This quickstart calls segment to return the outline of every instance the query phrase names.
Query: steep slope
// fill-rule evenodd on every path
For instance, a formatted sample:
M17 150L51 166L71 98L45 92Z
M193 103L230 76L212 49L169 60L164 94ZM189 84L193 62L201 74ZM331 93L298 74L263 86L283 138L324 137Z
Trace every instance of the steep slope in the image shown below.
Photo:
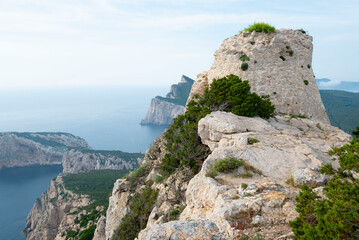
M167 153L166 140L162 135L146 153L144 162L138 171L131 173L127 179L119 179L115 183L105 221L105 227L98 227L99 232L106 232L94 239L119 239L123 236L143 229L138 235L138 240L151 239L198 239L198 234L213 239L244 239L259 234L262 239L292 239L293 235L288 223L296 217L294 197L298 194L298 184L307 183L320 193L327 179L317 171L320 166L331 161L328 151L334 146L341 146L351 139L350 135L330 125L317 88L311 67L312 51L312 38L301 31L287 30L280 30L273 33L254 33L244 32L225 40L215 55L215 60L210 70L199 75L191 90L190 101L195 94L202 95L214 78L220 78L232 73L239 76L244 80L248 79L253 91L261 95L269 95L277 110L275 116L269 119L241 117L228 112L214 111L199 121L197 130L202 143L209 147L208 156L204 160L199 173L194 174L184 166L180 166L167 178L162 177L161 165ZM230 171L219 172L216 167L231 159L239 164ZM201 112L196 106L189 105L187 111ZM138 234L128 235L124 239L134 239ZM184 130L180 128L175 128L173 135ZM144 196L150 196L151 201L143 201ZM174 136L174 141L181 141ZM142 210L137 203L142 203Z
M151 100L150 106L146 116L141 122L141 124L166 125L172 123L172 119L183 113L185 108L184 107L188 98L190 91L194 81L188 77L183 75L180 82L171 86L170 92L164 97L157 96Z

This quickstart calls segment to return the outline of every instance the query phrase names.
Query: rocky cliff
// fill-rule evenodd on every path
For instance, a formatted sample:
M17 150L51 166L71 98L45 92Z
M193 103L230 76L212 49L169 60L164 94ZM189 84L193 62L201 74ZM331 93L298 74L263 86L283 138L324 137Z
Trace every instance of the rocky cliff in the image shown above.
M23 166L39 164L43 165L54 164L61 164L62 162L63 154L70 148L89 148L87 142L83 139L67 133L18 133L15 132L11 133L0 133L0 169L3 167L8 167Z
M66 231L69 227L73 227L77 226L80 231L85 229L84 227L80 227L79 223L75 224L75 218L79 219L82 215L86 214L86 210L79 212L78 210L89 205L91 201L88 196L75 194L65 188L61 175L56 178L57 179L51 181L51 184L47 191L42 194L40 198L36 200L33 208L27 218L24 233L28 240L34 240L43 239L41 240L66 239L68 232Z
M330 125L317 88L311 66L312 58L312 38L301 31L289 30L280 30L273 33L244 32L225 40L215 55L215 60L210 70L199 75L191 90L192 97L196 94L203 94L205 88L215 79L231 74L239 75L243 80L249 80L252 90L260 95L269 95L276 108L276 115L268 120L244 117L225 112L213 112L199 121L198 132L201 142L209 148L209 155L204 160L199 173L195 174L184 167L178 169L167 178L162 179L161 172L162 160L167 152L165 146L166 140L161 136L145 154L143 165L126 179L119 179L115 183L104 223L97 226L98 232L103 232L94 239L117 239L133 214L134 201L149 187L157 196L148 215L144 214L140 219L146 219L143 229L138 235L138 240L153 239L241 239L255 237L266 239L293 239L293 234L288 223L297 216L294 199L298 194L300 184L305 183L313 187L316 192L321 193L327 178L319 173L318 168L332 159L327 152L334 147L343 145L351 139L349 135ZM234 171L212 174L211 170L214 165L224 159L236 159L241 163Z
M171 120L179 115L184 113L185 107L184 107L188 98L190 90L194 81L191 79L183 75L180 82L171 86L170 92L164 97L160 97L158 96L152 99L146 116L141 122L141 124L168 125L173 122Z
M244 80L248 80L251 86L251 91L255 92L260 95L269 95L271 100L276 107L276 112L294 115L303 115L329 124L328 118L319 93L312 67L312 54L313 48L312 41L312 37L300 30L282 29L277 30L273 33L255 32L243 32L225 40L214 54L214 62L210 69L198 75L190 94L190 99L196 94L203 94L205 87L210 85L214 79L223 77L230 74L236 75Z
M0 133L0 168L5 167L36 165L63 164L63 173L74 173L92 170L107 169L135 169L144 154L136 153L129 153L118 151L110 151L92 150L86 141L79 137L66 133L14 133Z

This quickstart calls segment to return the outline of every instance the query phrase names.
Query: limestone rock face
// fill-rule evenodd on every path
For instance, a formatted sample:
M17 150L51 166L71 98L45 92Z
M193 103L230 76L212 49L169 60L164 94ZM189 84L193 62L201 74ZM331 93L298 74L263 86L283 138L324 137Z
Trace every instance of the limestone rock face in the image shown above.
M311 119L297 118L292 118L288 116L277 116L267 121L260 118L250 118L235 115L231 113L221 112L214 112L199 121L198 128L198 133L201 138L203 143L209 146L212 151L224 156L229 154L236 158L243 159L256 168L260 169L264 175L276 179L286 179L298 169L311 168L318 168L324 163L332 163L331 158L327 152L334 146L342 146L352 138L347 134L335 127L315 121ZM207 170L211 164L210 157L203 165L203 169ZM251 139L255 139L256 143L251 144Z
M203 164L201 170L189 183L186 193L186 208L180 216L180 220L204 218L212 221L231 239L237 239L244 235L253 236L260 232L262 239L288 239L292 234L288 222L292 220L297 216L294 199L299 189L285 183L294 174L296 181L319 183L312 186L317 188L324 179L314 171L308 168L319 168L323 163L332 162L327 152L334 146L341 146L351 139L350 135L332 126L308 119L294 118L287 116L277 116L267 121L259 118L247 118L224 112L214 112L199 121L198 133L203 143L208 145L213 150ZM241 167L231 173L220 173L216 178L206 177L207 172L215 161L231 157L244 160L247 168Z
M138 165L141 160L134 153L133 156L126 159L111 153L111 151L96 151L84 152L76 150L72 150L65 153L62 160L63 173L77 173L91 170L114 169L118 170L127 169L135 169Z
M66 238L66 229L74 227L74 219L80 214L69 214L76 211L80 208L89 205L91 202L87 196L81 196L73 193L65 189L61 176L57 176L56 180L52 180L50 186L47 191L42 194L40 198L36 200L34 205L30 213L27 218L24 233L26 236L27 240L36 240L40 239L45 240L54 240L52 239L63 240Z
M151 100L151 103L146 116L141 122L141 124L165 125L168 125L173 122L171 120L179 115L184 113L185 108L186 107L162 100L156 97Z
M198 75L196 80L192 87L189 100L196 94L203 94L205 87L210 85L214 79L221 78L227 75L232 74L239 76L243 80L248 80L251 87L251 91L261 95L269 95L272 102L276 107L276 113L283 113L295 115L305 115L315 120L325 123L329 123L327 115L320 96L313 72L312 65L312 54L313 48L312 41L312 37L297 30L281 29L273 33L243 32L225 40L214 54L214 62L209 70ZM243 63L248 64L248 69L244 71L240 68ZM246 55L250 60L244 60L242 56Z
M180 240L187 239L191 240L198 239L221 240L228 239L221 233L216 225L212 222L208 220L201 219L197 219L192 221L174 221L170 222L160 225L154 225L153 227L147 228L138 235L138 240L150 240L154 239L169 240Z
M57 164L61 164L63 155L67 151L66 148L89 148L87 142L83 139L67 133L18 133L14 132L12 133L0 133L0 168L5 167L25 166L37 164L44 165Z
M151 103L146 116L141 122L141 124L166 125L172 124L172 119L185 112L185 105L189 95L193 82L195 81L188 77L183 75L179 83L172 85L169 93L165 97L161 97L157 96L151 100Z

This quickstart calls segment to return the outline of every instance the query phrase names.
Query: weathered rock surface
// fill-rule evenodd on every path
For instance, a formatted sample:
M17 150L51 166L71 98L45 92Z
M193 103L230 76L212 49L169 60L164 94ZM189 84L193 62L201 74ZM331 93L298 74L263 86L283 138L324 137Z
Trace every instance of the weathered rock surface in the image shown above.
M79 217L79 214L69 214L77 211L79 208L87 206L91 203L90 199L86 196L81 196L73 193L65 189L61 176L57 176L56 180L52 180L50 186L47 191L42 194L40 198L36 200L34 205L30 213L27 218L24 233L28 240L36 240L40 239L45 240L54 240L52 239L62 240L66 238L66 230L70 227L74 227L74 221L76 217Z
M87 142L83 139L67 133L0 133L0 168L5 167L25 166L32 165L40 165L61 164L63 155L67 150L67 148L89 148Z
M151 103L146 116L141 122L141 124L166 125L172 124L172 119L185 112L185 105L189 95L192 86L194 81L188 77L183 75L180 82L171 86L170 92L167 94L165 98L157 96L151 100Z
M168 125L172 123L172 119L178 116L179 115L184 113L185 107L180 105L175 104L164 100L162 100L156 97L152 99L146 116L141 122L141 124L165 125Z
M276 112L297 115L305 115L323 123L329 123L317 86L311 65L313 48L312 41L312 37L298 30L282 29L270 34L265 33L247 32L243 32L232 37L226 39L214 55L214 62L209 70L198 75L190 94L190 99L196 94L203 94L205 87L210 85L214 79L223 77L230 74L236 75L244 80L248 80L251 87L251 91L261 95L269 95L272 102L276 107ZM244 71L240 67L244 62L248 64L248 69ZM249 61L240 59L243 55L247 55L250 59Z
M288 116L277 116L267 121L260 118L252 118L237 116L231 113L221 112L214 112L199 121L198 128L198 133L201 138L203 143L209 146L212 151L216 150L217 154L227 155L230 154L234 157L243 159L256 168L260 169L264 175L276 179L286 179L298 169L311 168L318 168L324 163L332 163L331 158L327 153L334 146L342 146L352 138L347 134L333 126L309 119L299 118L292 118ZM202 166L206 170L211 163L210 161L206 161ZM252 138L259 142L252 144L249 143Z
M138 235L138 240L151 240L155 239L168 240L184 240L186 239L191 240L198 239L219 240L223 240L228 239L221 233L216 225L212 222L208 220L200 219L190 221L174 221L170 222L160 225L155 225L152 227L147 228Z
M74 173L83 172L91 170L114 169L118 170L127 169L133 169L137 168L141 160L142 154L135 154L125 153L126 157L122 156L121 151L87 151L85 152L77 150L72 150L65 153L62 160L63 173Z
M187 206L181 215L180 220L203 218L212 220L230 238L239 238L244 235L254 236L256 233L260 233L263 239L275 239L283 235L290 235L291 231L288 222L296 217L294 198L299 190L285 183L291 176L295 176L296 181L318 183L325 181L317 174L307 168L317 168L331 159L327 152L334 146L344 145L352 137L335 127L308 119L294 118L287 116L278 116L268 121L258 118L241 117L230 113L220 112L214 112L200 120L198 131L203 143L207 144L213 152L205 161L200 172L190 181L186 193L186 202ZM242 159L257 170L248 170L253 177L244 176L242 167L230 174L221 174L214 179L205 176L207 172L215 161L231 157ZM257 174L259 169L262 175ZM321 184L313 185L314 188Z

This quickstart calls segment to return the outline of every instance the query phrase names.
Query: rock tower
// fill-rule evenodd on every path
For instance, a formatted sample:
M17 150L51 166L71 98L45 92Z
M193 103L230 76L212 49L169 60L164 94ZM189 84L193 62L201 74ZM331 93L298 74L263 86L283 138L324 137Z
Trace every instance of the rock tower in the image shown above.
M192 88L189 100L195 94L202 94L205 87L211 84L214 79L221 78L227 75L232 74L239 76L243 80L248 80L251 86L251 90L260 95L269 95L272 102L276 107L276 114L303 115L318 121L325 123L330 123L322 102L312 69L312 54L313 48L312 41L312 37L301 30L281 29L273 33L251 32L243 32L225 40L214 54L214 62L210 69L198 75L196 80Z

